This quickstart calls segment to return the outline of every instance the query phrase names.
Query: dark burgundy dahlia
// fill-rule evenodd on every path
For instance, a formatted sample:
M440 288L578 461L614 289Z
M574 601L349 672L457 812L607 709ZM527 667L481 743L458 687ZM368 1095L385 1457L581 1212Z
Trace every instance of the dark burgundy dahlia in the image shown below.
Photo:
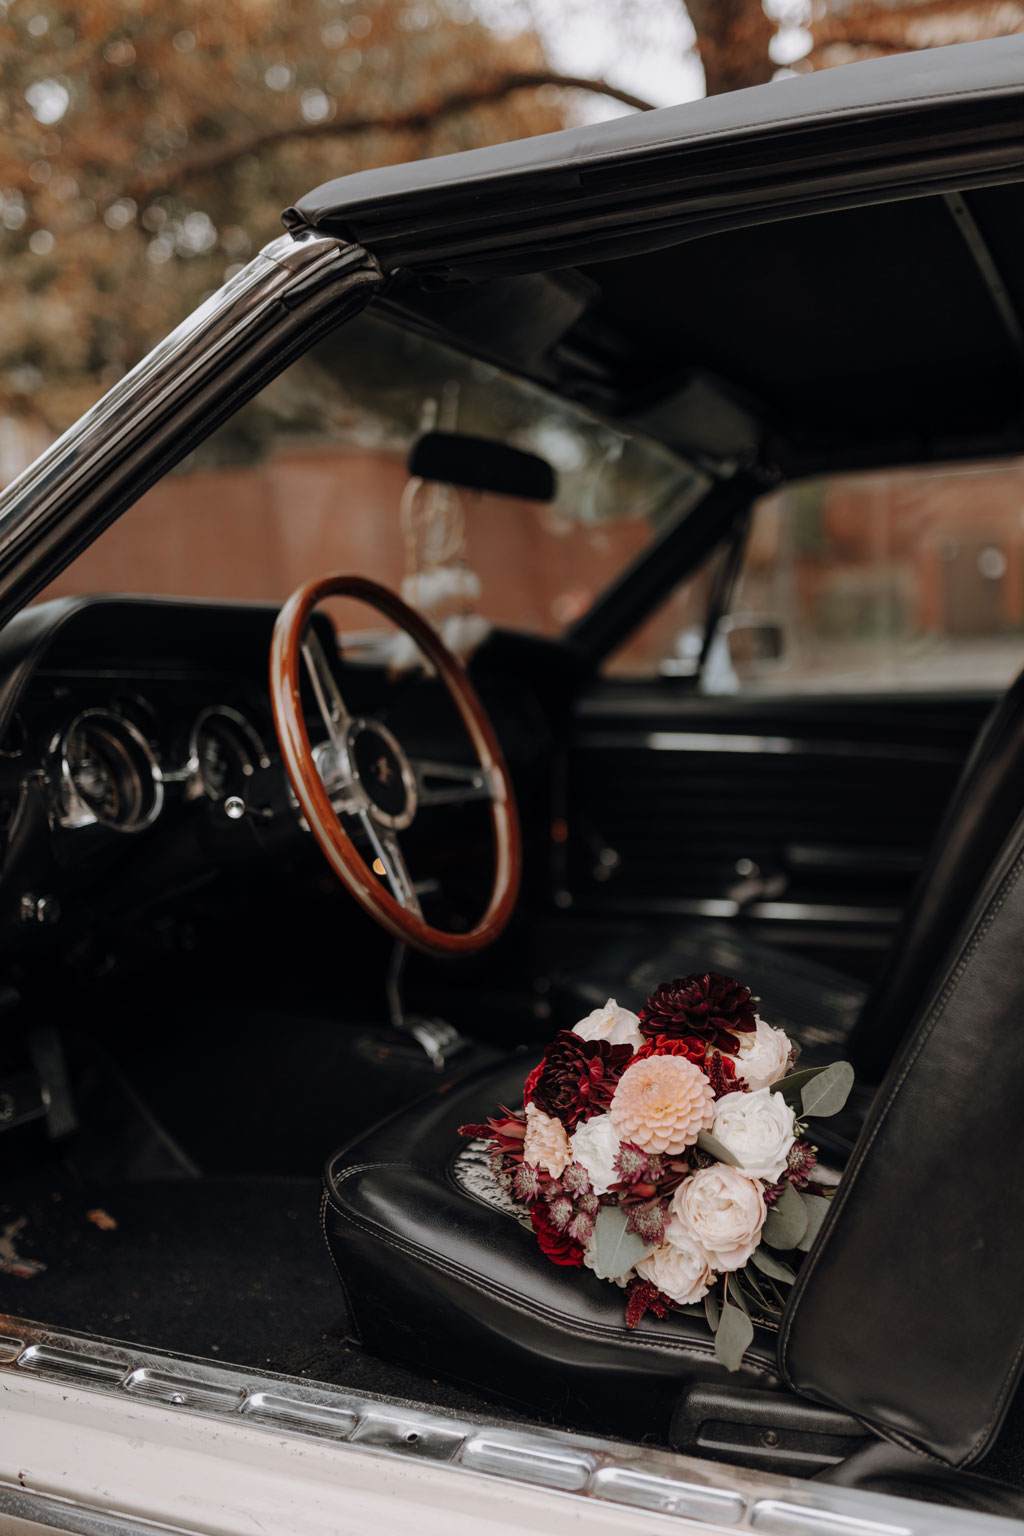
M736 1053L737 1043L734 1032L746 1033L755 1030L755 1010L749 989L718 973L696 974L662 983L648 999L639 1016L641 1032L648 1037L664 1036L672 1038L696 1035L730 1056Z
M569 1031L561 1031L548 1047L533 1084L533 1103L546 1114L559 1119L568 1133L574 1132L580 1122L608 1109L619 1079L633 1055L630 1045L611 1045L605 1040L586 1041Z

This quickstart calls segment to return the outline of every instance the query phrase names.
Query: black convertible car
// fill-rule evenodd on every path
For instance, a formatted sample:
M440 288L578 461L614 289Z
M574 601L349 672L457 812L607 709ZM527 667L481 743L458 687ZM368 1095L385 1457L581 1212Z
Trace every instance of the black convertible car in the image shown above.
M539 1490L568 1521L667 1519L810 1533L988 1529L984 1513L1024 1517L1021 1105L1024 1100L1024 685L1024 40L1009 39L875 62L592 127L328 182L285 211L285 229L0 497L0 1379L11 1413L37 1389L66 1426L27 1471L18 1435L0 1430L0 1509L60 1529L128 1529L128 1514L199 1530L236 1528L78 1479L69 1402L166 1413L229 1445L244 1425L257 1446L308 1445L355 1469L361 1457L474 1479L477 1527L488 1528L487 1491ZM844 1113L811 1128L839 1187L781 1318L759 1317L740 1371L724 1370L705 1318L682 1310L626 1328L615 1287L546 1261L461 1126L515 1103L544 1042L611 998L633 1010L665 979L711 971L740 979L811 1064L848 1057L858 1085ZM339 1494L349 1530L373 1523Z

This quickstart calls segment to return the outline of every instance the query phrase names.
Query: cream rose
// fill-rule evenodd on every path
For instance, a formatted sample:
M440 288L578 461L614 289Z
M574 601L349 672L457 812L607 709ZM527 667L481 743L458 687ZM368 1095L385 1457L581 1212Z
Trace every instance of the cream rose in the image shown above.
M638 1016L626 1009L621 1007L610 997L603 1007L594 1010L575 1025L572 1032L584 1040L607 1040L611 1045L629 1044L635 1052L643 1043L644 1038L640 1030Z
M758 1245L767 1210L760 1184L731 1166L717 1164L697 1172L680 1185L672 1201L672 1212L686 1232L707 1254L711 1264L717 1271L731 1271L743 1266Z
M685 1305L698 1301L707 1293L713 1278L708 1254L687 1229L677 1218L671 1217L666 1226L665 1240L639 1261L635 1267L639 1277L652 1283L663 1293L678 1304Z
M553 1178L559 1178L572 1157L569 1139L562 1124L558 1119L548 1116L531 1102L526 1108L527 1127L523 1145L524 1162L547 1171Z
M755 1032L736 1035L738 1046L735 1062L738 1075L744 1079L753 1091L770 1085L783 1076L788 1067L792 1048L790 1040L783 1030L770 1026L757 1016Z
M614 1166L621 1144L608 1114L600 1114L580 1125L570 1139L572 1159L581 1164L587 1170L595 1195L604 1195L619 1178Z
M711 1132L713 1136L737 1157L739 1169L746 1175L775 1183L786 1167L789 1152L795 1141L795 1113L782 1096L765 1087L748 1093L733 1092L717 1100Z

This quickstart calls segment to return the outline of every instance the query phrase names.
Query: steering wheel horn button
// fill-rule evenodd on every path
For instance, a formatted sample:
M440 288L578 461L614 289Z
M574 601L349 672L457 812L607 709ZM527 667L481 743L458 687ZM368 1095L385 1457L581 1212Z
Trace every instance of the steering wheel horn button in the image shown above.
M417 787L413 770L398 741L386 727L372 720L357 718L347 723L345 740L353 782L362 790L367 809L376 821L393 831L402 831L411 824L417 810Z

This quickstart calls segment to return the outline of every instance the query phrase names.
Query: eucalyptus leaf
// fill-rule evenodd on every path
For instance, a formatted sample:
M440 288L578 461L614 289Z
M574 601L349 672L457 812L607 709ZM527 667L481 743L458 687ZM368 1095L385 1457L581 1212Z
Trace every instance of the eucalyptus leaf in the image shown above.
M744 1269L734 1272L736 1282L743 1290L747 1300L758 1314L776 1320L780 1318L782 1313L774 1298L768 1296L766 1289L759 1284L754 1269L748 1264Z
M759 1303L767 1302L768 1299L756 1273L749 1263L743 1269L733 1272L738 1282L742 1284L749 1295L755 1297Z
M762 1273L771 1278L789 1284L794 1283L796 1278L795 1271L768 1252L762 1247L756 1248L751 1257L751 1261Z
M803 1237L808 1225L808 1214L798 1193L787 1183L776 1201L769 1209L763 1230L764 1241L774 1248L785 1250L796 1248Z
M726 1304L723 1308L720 1322L715 1335L715 1352L728 1371L738 1370L744 1354L754 1335L753 1325L749 1317L737 1306Z
M719 1161L731 1166L739 1166L739 1160L734 1153L707 1131L702 1130L698 1134L697 1147Z
M598 1213L595 1222L592 1266L595 1274L602 1279L615 1280L626 1274L648 1251L648 1247L637 1234L627 1230L628 1215L620 1206L603 1206Z
M731 1272L726 1275L723 1289L725 1303L738 1305L740 1309L749 1315L749 1311L746 1300L738 1283L735 1272Z
M822 1118L837 1114L844 1106L854 1083L854 1071L850 1062L840 1061L832 1064L801 1089L802 1112L804 1116Z
M713 1333L717 1331L720 1321L720 1308L717 1296L713 1291L709 1291L704 1298L705 1313L710 1327Z
M797 1246L803 1251L809 1251L828 1213L832 1200L816 1196L803 1194L801 1198L808 1217L807 1229Z
M771 1086L772 1092L781 1094L784 1099L796 1107L800 1107L802 1088L826 1071L827 1067L814 1067L791 1073L777 1080Z

